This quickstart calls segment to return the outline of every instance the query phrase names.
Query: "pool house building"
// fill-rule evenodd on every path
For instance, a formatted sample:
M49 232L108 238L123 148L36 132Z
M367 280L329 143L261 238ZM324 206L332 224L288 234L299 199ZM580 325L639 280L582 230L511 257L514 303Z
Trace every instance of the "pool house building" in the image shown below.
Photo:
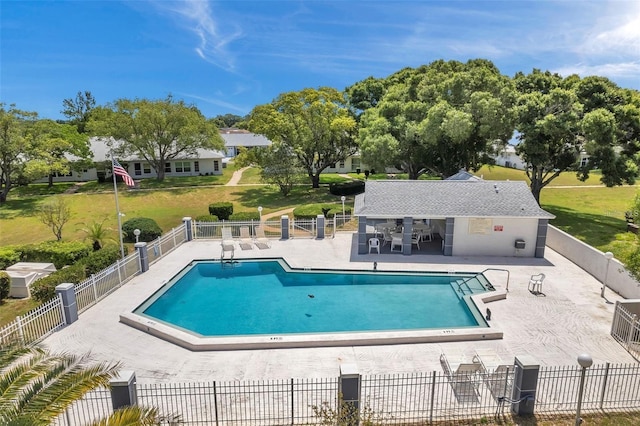
M370 253L371 238L379 240L382 249L407 255L440 253L446 256L511 256L544 258L548 222L556 216L541 209L524 181L446 180L439 181L417 180L371 180L366 183L365 192L355 197L354 215L358 217L358 254Z

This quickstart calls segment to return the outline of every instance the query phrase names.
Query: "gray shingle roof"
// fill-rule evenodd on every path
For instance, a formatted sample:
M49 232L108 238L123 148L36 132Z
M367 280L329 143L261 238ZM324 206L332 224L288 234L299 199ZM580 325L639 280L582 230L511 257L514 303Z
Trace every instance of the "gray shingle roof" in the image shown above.
M473 180L467 181L445 180L440 181L392 180L366 181L365 193L356 196L354 212L356 216L365 216L371 218L397 218L401 217L428 218L467 217L518 217L551 219L555 217L538 206L527 184L523 181L495 181Z
M251 133L222 133L219 135L224 139L226 147L234 147L241 146L246 147L267 146L271 145L271 141L262 135L255 134Z

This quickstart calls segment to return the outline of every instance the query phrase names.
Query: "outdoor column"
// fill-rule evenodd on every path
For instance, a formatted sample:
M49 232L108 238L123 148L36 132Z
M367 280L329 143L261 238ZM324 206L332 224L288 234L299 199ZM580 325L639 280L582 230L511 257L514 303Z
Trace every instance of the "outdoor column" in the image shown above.
M348 424L353 425L358 425L358 419L357 414L359 410L359 404L361 396L361 377L356 364L345 363L340 365L339 389L339 393L342 397L342 400L338 409L341 410L345 409L354 414L354 418L349 420Z
M282 215L281 218L281 239L284 240L288 240L289 238L289 216L287 215Z
M134 246L137 251L138 251L139 256L141 274L149 270L149 266L148 248L146 242L137 242Z
M454 218L446 218L445 233L443 243L443 255L448 256L452 256L453 246L454 224Z
M528 355L515 357L515 373L512 397L512 412L517 415L530 415L534 413L534 409L539 370L539 364L536 359Z
M548 224L548 219L539 219L538 221L537 236L536 241L535 252L534 256L537 258L544 258L545 247L546 245L546 240Z
M358 254L368 254L368 248L367 229L366 224L367 226L367 217L361 216L358 223Z
M61 296L62 300L62 305L64 313L65 323L67 325L71 324L78 319L78 309L77 305L75 292L75 288L74 284L70 283L63 283L55 286L55 292Z
M411 237L412 237L413 217L403 217L403 228L402 251L404 255L411 255L412 249Z
M193 237L192 226L192 218L190 217L183 217L182 221L185 225L186 240L188 241L192 241Z
M135 386L136 380L135 372L131 371L121 371L117 376L110 380L111 395L112 405L114 410L125 407L137 405L137 395Z
M317 215L316 225L317 235L317 239L324 239L325 235L325 219L324 215Z

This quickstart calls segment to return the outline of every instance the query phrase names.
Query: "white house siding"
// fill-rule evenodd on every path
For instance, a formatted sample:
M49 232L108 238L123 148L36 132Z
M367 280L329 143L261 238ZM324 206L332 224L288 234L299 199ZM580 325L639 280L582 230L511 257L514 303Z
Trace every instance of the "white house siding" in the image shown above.
M457 256L473 255L498 256L511 256L534 257L536 245L538 218L509 218L495 217L490 219L488 233L476 233L472 231L479 231L478 222L474 222L473 218L455 218L452 255ZM525 249L515 250L515 242L518 238L525 241Z
M201 158L199 159L181 159L169 161L171 167L171 171L165 171L165 176L177 177L184 176L217 175L222 174L222 159ZM157 174L155 168L145 162L129 161L127 169L128 173L135 179L152 178L156 178ZM196 161L198 166L196 169Z

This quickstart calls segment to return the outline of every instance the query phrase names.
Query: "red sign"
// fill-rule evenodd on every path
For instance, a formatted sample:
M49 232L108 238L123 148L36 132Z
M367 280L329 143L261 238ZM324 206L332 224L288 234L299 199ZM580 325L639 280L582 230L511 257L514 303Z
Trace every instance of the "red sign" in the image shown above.
M503 230L503 225L495 225L494 227L494 231L497 232L502 232Z

